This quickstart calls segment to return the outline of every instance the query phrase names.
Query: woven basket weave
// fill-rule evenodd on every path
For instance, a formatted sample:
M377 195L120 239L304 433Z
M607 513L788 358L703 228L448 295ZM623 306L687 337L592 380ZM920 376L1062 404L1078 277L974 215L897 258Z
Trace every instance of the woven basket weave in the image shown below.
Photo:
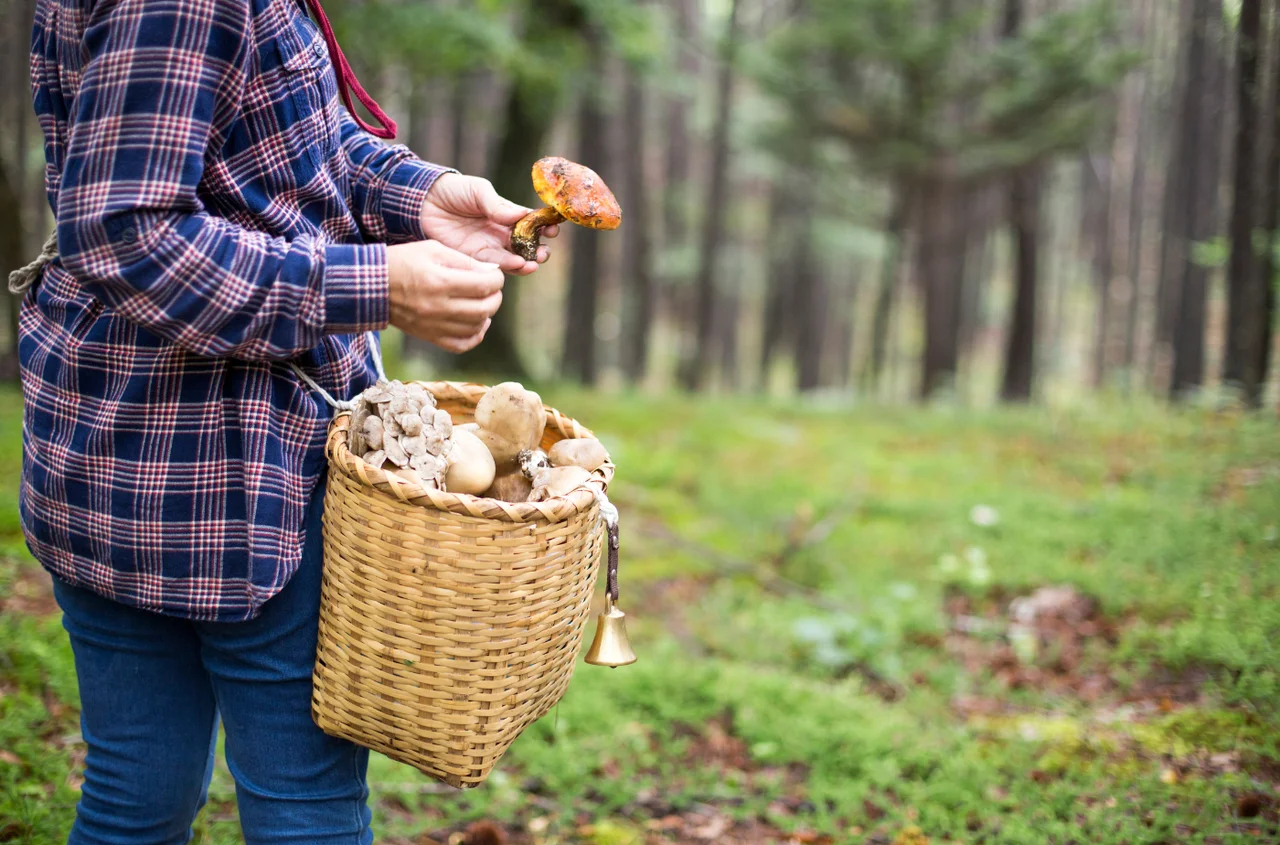
M606 491L614 470L611 462L597 470L587 485L562 498L540 503L513 503L424 489L370 466L347 450L348 412L333 421L327 443L329 473L324 516L324 568L312 715L321 730L380 752L457 788L480 785L517 736L556 704L567 688L580 646L606 533L595 493ZM425 385L458 423L470 421L486 386L430 381ZM562 439L590 436L588 429L548 407L543 449Z

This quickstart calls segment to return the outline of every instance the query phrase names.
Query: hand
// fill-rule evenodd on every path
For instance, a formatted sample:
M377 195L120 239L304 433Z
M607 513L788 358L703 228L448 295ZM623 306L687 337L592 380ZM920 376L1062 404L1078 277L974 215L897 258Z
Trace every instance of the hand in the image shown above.
M478 261L436 241L421 241L387 247L390 309L390 323L408 334L434 344L450 352L462 354L480 343L501 303L505 277L497 264Z
M496 264L505 272L517 275L526 275L535 271L538 264L547 261L550 252L545 246L538 249L537 262L527 261L510 251L511 230L515 223L531 210L501 198L487 179L448 173L438 177L428 193L422 212L422 225L428 237L475 259ZM548 226L541 231L542 238L553 238L557 233L557 226Z

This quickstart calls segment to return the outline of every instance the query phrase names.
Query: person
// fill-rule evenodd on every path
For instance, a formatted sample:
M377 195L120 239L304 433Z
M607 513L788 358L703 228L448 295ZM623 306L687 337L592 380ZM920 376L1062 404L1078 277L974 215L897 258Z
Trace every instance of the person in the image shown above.
M38 0L33 31L31 88L45 141L47 195L56 219L56 244L21 306L19 347L25 406L21 517L30 551L51 574L75 658L87 755L70 845L164 845L187 842L209 784L220 721L246 843L371 843L365 750L322 733L310 718L311 677L317 636L327 405L291 371L291 363L334 396L349 398L376 380L366 333L392 326L457 353L479 344L503 298L504 274L528 275L538 267L507 250L510 227L529 210L501 198L487 181L424 162L402 146L382 142L394 129L356 82L315 0L187 0ZM351 90L384 125L371 127L349 111Z

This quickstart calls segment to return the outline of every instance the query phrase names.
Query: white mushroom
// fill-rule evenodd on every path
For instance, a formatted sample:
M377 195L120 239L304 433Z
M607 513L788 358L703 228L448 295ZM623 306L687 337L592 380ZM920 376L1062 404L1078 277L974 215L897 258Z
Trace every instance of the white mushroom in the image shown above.
M364 422L364 438L370 448L377 450L383 448L384 434L384 429L383 422L379 416L369 415Z
M592 472L608 460L608 455L602 444L594 437L562 439L552 446L548 453L551 464L556 467L577 466Z
M475 420L479 427L478 435L489 449L499 467L505 469L513 464L521 451L538 448L545 428L545 413L539 395L514 382L505 382L489 389L476 405Z
M416 413L405 413L397 416L397 422L404 434L411 436L416 436L422 433L423 425L423 419Z
M527 501L532 488L530 481L518 468L496 476L491 486L484 493L484 497L515 503Z
M449 456L450 462L445 481L444 489L450 492L478 495L488 490L495 480L496 469L492 455L482 442L472 432L460 429L453 431L452 446Z
M541 470L534 476L532 488L528 501L539 502L567 495L585 483L590 479L590 472L578 466L567 466L563 467L553 467Z
M409 457L398 439L393 437L386 437L384 444L387 460L398 467L402 468L407 466Z

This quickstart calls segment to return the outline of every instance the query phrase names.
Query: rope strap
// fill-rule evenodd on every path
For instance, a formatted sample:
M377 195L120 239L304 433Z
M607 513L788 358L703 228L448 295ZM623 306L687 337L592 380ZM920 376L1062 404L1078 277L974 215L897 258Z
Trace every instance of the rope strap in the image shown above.
M24 295L41 278L44 268L58 256L56 230L49 235L43 246L41 254L34 260L26 265L11 272L8 278L8 286L11 293L18 295Z
M296 362L290 361L289 366L298 378L318 393L327 404L337 411L345 411L352 410L355 406L355 400L341 400L334 397L301 369ZM372 331L366 334L368 348L380 383L388 381L385 371L381 354L378 339Z

